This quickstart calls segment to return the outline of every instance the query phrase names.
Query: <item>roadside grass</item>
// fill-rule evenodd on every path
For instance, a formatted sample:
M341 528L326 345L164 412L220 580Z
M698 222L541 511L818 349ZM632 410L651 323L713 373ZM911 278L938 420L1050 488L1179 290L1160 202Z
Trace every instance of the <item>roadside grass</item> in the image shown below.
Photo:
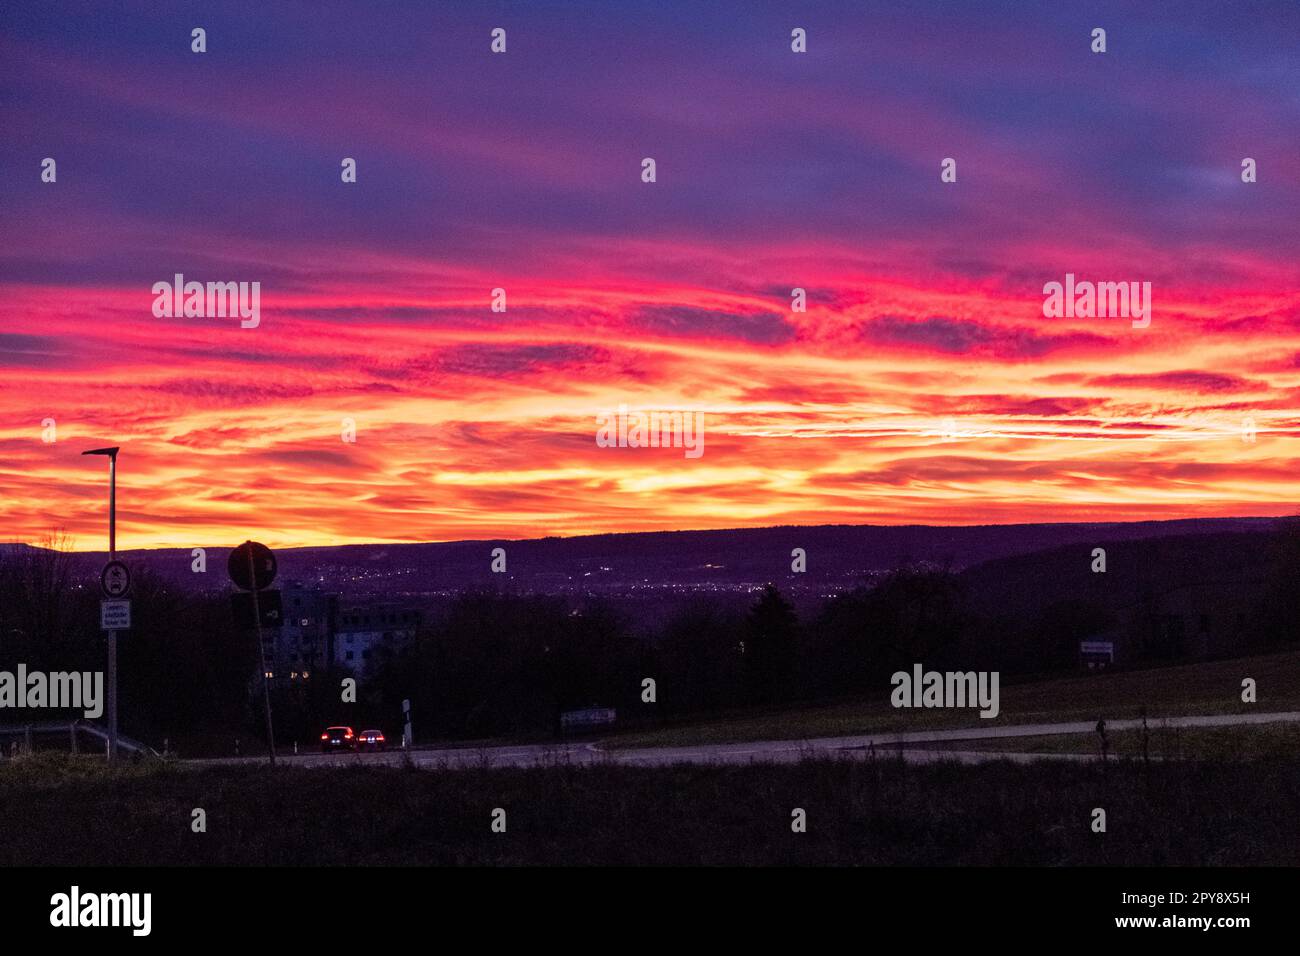
M74 755L58 751L38 751L28 754L0 759L0 799L9 792L42 791L82 785L113 784L168 776L186 772L186 765L164 761L158 758L125 759L116 765L109 765L101 754Z
M1267 724L1212 728L1178 728L1151 721L1144 751L1154 760L1228 760L1247 761L1300 759L1300 724ZM938 742L910 745L908 749L947 751L972 751L989 753L1082 754L1101 755L1101 741L1096 733ZM1137 759L1144 757L1143 731L1136 729L1108 733L1109 756Z
M190 769L131 767L102 771L5 763L0 772L0 865L598 865L624 864L1089 865L1300 865L1300 761L1107 761L913 765L883 756L859 761L816 759L782 765L634 767L605 765L437 772L366 766L316 770L254 766ZM1108 831L1099 835L1089 829L1094 807L1106 808ZM507 832L491 832L491 813L498 806L507 812ZM793 809L807 811L807 833L791 832ZM191 832L194 808L206 810L206 833Z
M772 739L799 739L939 729L1134 718L1145 706L1149 720L1162 717L1300 710L1300 652L1292 652L1166 667L1091 674L1000 686L1000 712L997 718L980 718L976 710L930 709L894 709L889 702L889 686L870 699L827 705L741 712L657 729L606 736L600 745L612 749L663 746L684 746ZM1257 703L1241 703L1241 681L1247 676L1257 681Z

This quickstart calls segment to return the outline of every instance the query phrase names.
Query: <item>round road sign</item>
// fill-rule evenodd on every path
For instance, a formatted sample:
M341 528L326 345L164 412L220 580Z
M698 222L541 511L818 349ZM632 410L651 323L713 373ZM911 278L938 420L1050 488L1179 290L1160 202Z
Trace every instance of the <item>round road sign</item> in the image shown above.
M101 588L104 595L109 598L119 598L127 594L130 589L130 574L126 565L122 561L113 560L106 563L101 574Z
M250 541L232 550L228 563L228 572L233 582L239 587L245 590L261 590L266 588L276 579L277 563L274 554L265 546L259 543Z

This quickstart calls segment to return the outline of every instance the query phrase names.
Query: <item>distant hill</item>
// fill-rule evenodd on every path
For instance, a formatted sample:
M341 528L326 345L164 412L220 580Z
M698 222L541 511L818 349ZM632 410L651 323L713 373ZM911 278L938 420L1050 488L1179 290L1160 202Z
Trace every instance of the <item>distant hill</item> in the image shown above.
M1171 535L1139 539L1103 539L987 561L964 571L961 578L973 600L975 609L988 615L1027 618L1049 604L1061 600L1088 602L1115 610L1134 605L1145 598L1188 587L1240 583L1242 587L1256 587L1272 570L1272 551L1263 545L1261 529L1253 532L1227 531L1193 535ZM1093 545L1105 547L1106 573L1095 573L1091 570Z
M1104 544L1212 535L1253 537L1269 531L1278 518L1230 518L1167 521L1001 525L951 527L846 525L592 535L580 537L294 548L278 550L281 581L297 580L347 594L395 596L446 593L466 588L502 586L541 592L629 593L663 587L727 589L773 581L797 590L823 590L847 587L904 562L929 561L961 570L987 566L974 574L986 578L993 594L1000 576L1059 584L1059 574L1074 574L1092 547ZM208 548L206 574L193 574L189 549L136 550L118 553L134 568L146 568L187 587L225 590L228 548ZM1126 551L1122 547L1111 555L1112 574L1091 576L1087 586L1118 587L1132 581L1122 572ZM79 551L74 557L79 574L97 575L106 554ZM506 551L507 575L490 573L490 555L498 546ZM791 550L802 547L807 555L807 574L791 574ZM1168 561L1156 552L1147 561Z

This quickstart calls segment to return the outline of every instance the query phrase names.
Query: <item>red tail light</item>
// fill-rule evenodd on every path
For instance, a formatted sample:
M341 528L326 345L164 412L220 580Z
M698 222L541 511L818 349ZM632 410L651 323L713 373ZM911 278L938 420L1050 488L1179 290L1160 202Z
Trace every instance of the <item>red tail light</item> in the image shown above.
M345 739L352 739L354 735L353 734L353 733L349 731L344 735Z
M321 740L328 740L330 736L326 733L322 733L321 738Z

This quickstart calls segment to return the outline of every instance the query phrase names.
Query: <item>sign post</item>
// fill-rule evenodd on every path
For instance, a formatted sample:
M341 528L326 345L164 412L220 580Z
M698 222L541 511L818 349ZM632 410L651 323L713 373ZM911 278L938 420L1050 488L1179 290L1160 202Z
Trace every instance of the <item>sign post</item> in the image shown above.
M572 730L583 730L612 725L616 722L617 717L616 710L612 708L595 707L586 709L563 712L560 716L561 729L565 732Z
M1089 669L1103 669L1114 665L1114 641L1080 641L1079 650L1080 661Z
M116 643L118 630L129 630L131 626L131 601L123 599L129 592L131 583L129 570L124 563L115 559L115 529L111 526L110 561L106 563L101 575L101 589L107 600L101 601L101 628L108 631L109 652L108 682L109 748L110 760L116 760L118 747ZM115 499L115 492L110 496Z
M262 544L250 541L246 542L232 551L228 563L228 573L237 586L252 592L253 611L263 684L265 716L267 729L270 766L275 767L276 755L269 690L269 681L262 635L262 625L259 592L269 586L275 578L277 565L274 554Z

